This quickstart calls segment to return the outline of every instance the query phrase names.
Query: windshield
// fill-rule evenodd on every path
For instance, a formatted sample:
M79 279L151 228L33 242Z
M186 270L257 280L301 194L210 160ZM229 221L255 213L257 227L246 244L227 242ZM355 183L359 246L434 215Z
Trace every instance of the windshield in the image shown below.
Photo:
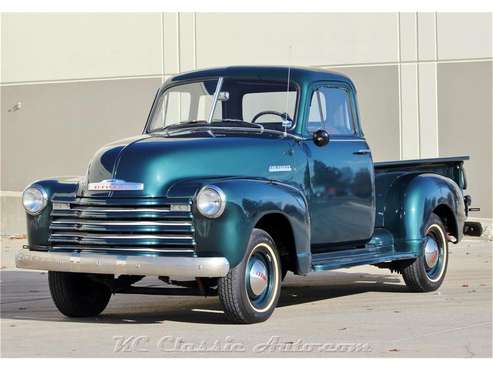
M195 82L185 83L168 88L160 95L153 110L148 129L149 132L187 124L216 125L250 125L254 127L262 125L270 129L284 131L283 123L291 127L295 115L298 92L295 84L291 82L288 90L287 81L244 80L230 78L218 78Z

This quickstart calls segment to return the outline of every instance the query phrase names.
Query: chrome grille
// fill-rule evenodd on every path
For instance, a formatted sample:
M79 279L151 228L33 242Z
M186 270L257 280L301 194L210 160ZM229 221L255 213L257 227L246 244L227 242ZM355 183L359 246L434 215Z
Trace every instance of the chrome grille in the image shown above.
M193 253L195 245L194 235L193 218L190 211L171 211L171 204L131 204L111 203L108 199L105 203L100 200L96 202L83 198L71 203L64 202L57 202L61 204L65 204L65 208L57 207L56 200L51 214L50 233L49 241L53 249L86 249L96 250L108 249L115 250Z

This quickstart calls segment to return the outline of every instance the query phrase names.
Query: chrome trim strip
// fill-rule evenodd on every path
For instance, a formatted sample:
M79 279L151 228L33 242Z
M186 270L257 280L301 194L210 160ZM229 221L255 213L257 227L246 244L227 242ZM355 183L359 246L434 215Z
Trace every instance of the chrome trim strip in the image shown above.
M330 139L331 142L364 142L367 140L361 139Z
M353 154L358 155L362 155L371 154L371 153L370 149L362 149L358 150L354 152L353 153Z
M123 180L115 179L107 179L102 181L94 183L88 183L87 189L90 191L140 191L144 190L144 184L142 183L127 182Z
M92 225L98 225L121 226L192 226L192 222L188 221L101 221L82 219L58 219L52 221L51 224L69 224Z
M161 249L157 248L131 248L133 247L125 248L116 248L110 247L106 248L98 247L91 247L86 245L78 246L71 245L69 246L53 246L49 248L52 250L73 250L87 252L103 252L107 253L118 252L135 252L158 253L193 253L196 251L193 249L187 249L179 248L173 249L165 248Z
M356 139L336 139L338 138L332 139L331 137L330 142L367 142L365 141L367 140L358 138ZM304 136L303 141L310 141L314 139L310 137L309 137L305 137Z
M55 209L52 211L71 211L82 212L86 211L91 212L107 213L116 212L149 212L164 213L168 213L173 212L180 213L179 211L172 211L168 209L150 208L110 208L90 207L92 206L84 207L79 208L61 209ZM190 212L188 212L181 212L186 214ZM79 206L79 204L76 205Z
M62 231L60 232L50 234L50 239L52 238L75 237L80 238L103 239L127 239L131 240L138 239L178 239L193 240L193 237L189 235L171 234L162 235L148 234L127 234L98 234L82 232L66 232Z
M112 274L166 276L177 276L190 278L201 277L223 277L229 272L229 263L225 257L205 257L153 256L114 254L107 254L88 252L44 252L21 250L16 256L16 267L24 269L45 270L52 271Z

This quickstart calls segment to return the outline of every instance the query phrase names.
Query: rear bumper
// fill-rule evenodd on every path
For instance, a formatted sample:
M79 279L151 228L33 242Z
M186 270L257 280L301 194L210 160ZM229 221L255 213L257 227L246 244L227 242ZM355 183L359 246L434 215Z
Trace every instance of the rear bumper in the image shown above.
M229 263L225 257L185 257L147 256L116 254L107 254L91 252L42 252L23 249L16 256L16 266L23 269L46 270L50 271L73 272L107 274L170 276L176 276L189 278L204 277L223 277L229 272Z

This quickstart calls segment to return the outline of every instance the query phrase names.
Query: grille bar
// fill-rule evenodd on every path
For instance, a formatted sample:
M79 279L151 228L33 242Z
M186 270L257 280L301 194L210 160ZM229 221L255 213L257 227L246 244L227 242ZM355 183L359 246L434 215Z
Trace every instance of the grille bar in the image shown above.
M50 235L49 242L54 243L64 243L84 245L103 245L108 246L131 245L133 246L146 245L180 246L186 246L190 247L195 245L193 237L185 235L147 235L145 234L139 235L99 234L68 232L66 233L53 233Z
M54 209L51 213L52 216L57 217L72 217L94 219L140 219L144 218L157 219L191 219L192 217L190 212L177 212L146 207L141 209L137 208L117 208L113 209L109 208L88 207L86 208L64 209Z
M169 204L150 205L146 204L112 204L110 199L103 204L92 204L86 199L75 202L67 203L65 208L57 207L51 211L50 235L49 240L53 248L77 249L81 248L94 250L98 249L113 250L120 248L129 251L144 251L148 250L166 252L187 252L194 251L195 246L193 220L192 212L186 211L171 211Z
M50 228L53 232L68 231L114 233L173 233L192 233L194 229L191 221L178 221L174 220L168 221L153 221L115 220L106 220L102 221L98 220L78 219L68 219L64 218L52 221Z
M174 253L189 254L193 254L195 250L192 248L179 248L181 249L171 248L167 249L163 248L157 248L141 247L139 248L125 247L112 247L111 250L113 252L136 252L157 253L161 252ZM59 246L55 247L52 247L52 250L60 251L61 250L77 250L97 252L107 252L109 248L92 247L88 248L85 246Z
M193 240L193 237L188 235L174 235L170 234L164 235L156 235L134 234L96 234L73 232L67 232L62 234L52 233L50 237L55 238L59 236L68 237L84 238L103 239L109 238L116 239L132 240L143 239L176 239Z
M164 213L168 213L173 212L168 208L148 208L150 207L134 208L117 207L113 208L97 207L79 207L71 209L73 211L79 211L79 210L92 212L109 213L127 212L132 213L132 212L136 213L149 212Z
M60 219L52 221L52 225L65 224L95 225L104 225L127 226L139 226L143 225L150 226L192 226L192 223L187 221L97 221L78 219Z

